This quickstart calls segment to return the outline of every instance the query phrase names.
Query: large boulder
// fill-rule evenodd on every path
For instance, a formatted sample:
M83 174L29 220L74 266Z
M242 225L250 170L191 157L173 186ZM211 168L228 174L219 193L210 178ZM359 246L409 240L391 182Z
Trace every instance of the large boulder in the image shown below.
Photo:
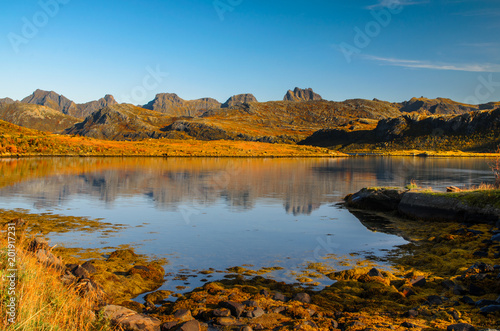
M356 193L348 196L345 198L347 206L352 208L372 210L383 211L390 211L397 210L398 206L404 195L408 190L401 188L364 188Z

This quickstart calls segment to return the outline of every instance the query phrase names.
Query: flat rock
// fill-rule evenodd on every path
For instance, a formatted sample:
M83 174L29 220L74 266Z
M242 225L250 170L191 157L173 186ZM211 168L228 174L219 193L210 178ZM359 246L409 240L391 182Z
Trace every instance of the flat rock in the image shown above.
M500 305L491 305L487 306L480 308L480 312L484 314L492 313L500 311Z
M105 318L111 321L111 323L120 327L126 330L139 331L160 331L160 325L161 323L158 319L140 314L130 309L121 306L113 305L106 305L101 311L104 317Z
M303 292L296 294L293 298L293 300L296 301L308 304L311 303L311 296L310 298L309 294Z
M459 323L457 324L450 325L447 327L447 331L476 331L476 327L475 329L472 325L464 323Z
M219 304L221 307L229 309L234 317L239 318L244 310L245 308L246 307L242 304L237 302L231 301L224 301Z
M287 297L281 293L280 292L276 292L273 296L273 300L285 302L287 301Z

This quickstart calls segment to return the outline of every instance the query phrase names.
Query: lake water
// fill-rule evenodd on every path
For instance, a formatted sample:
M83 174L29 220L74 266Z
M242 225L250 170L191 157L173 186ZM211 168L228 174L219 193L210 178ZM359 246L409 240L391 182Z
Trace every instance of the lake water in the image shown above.
M181 292L190 290L206 281L197 276L185 280L173 279L180 273L195 275L197 271L213 268L222 271L234 266L251 265L250 269L278 266L284 268L268 276L293 283L297 277L292 272L300 270L309 262L323 262L328 255L345 256L354 253L360 256L383 256L386 251L407 242L398 236L386 233L370 231L349 211L336 205L346 195L367 186L404 186L413 180L420 186L443 190L448 186L469 186L494 181L486 160L477 158L355 157L349 158L313 159L147 158L64 158L8 159L0 160L0 209L24 208L36 213L49 212L66 215L102 218L107 222L127 225L124 229L112 234L102 232L54 234L49 235L52 243L72 247L99 248L129 244L135 247L138 253L152 254L170 260L165 269L169 273L163 289L175 290L176 286L186 286ZM212 280L223 277L223 273L206 276ZM318 279L321 285L332 284L330 279Z

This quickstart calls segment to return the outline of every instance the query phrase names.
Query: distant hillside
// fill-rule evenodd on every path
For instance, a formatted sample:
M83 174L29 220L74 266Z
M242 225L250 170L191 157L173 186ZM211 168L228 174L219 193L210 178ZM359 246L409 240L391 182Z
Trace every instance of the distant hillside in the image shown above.
M214 99L210 98L205 98L194 100L185 100L173 93L162 93L156 95L155 99L143 106L143 108L163 113L172 116L198 116L202 114L207 110L220 108L221 103Z
M307 137L317 130L327 127L336 127L361 118L366 119L358 124L358 129L374 127L378 119L400 116L399 110L390 103L379 101L360 100L348 100L343 102L317 101L300 102L278 101L260 103L256 102L245 103L239 106L234 106L229 109L220 109L208 111L199 118L182 119L182 125L175 124L165 129L181 131L195 138L209 140L211 136L208 132L214 132L213 139L234 139L273 142L297 142Z
M229 108L234 107L241 106L244 104L254 102L258 102L256 98L253 94L247 94L249 93L245 94L240 94L232 96L223 104L222 103L221 108Z
M393 149L406 150L410 149L437 150L450 150L457 149L465 151L494 151L500 143L500 107L495 110L475 111L459 115L425 115L411 114L379 121L375 129L350 132L340 129L325 129L317 131L299 144L328 147L346 151L358 149L384 149L389 150Z
M82 122L76 124L64 131L67 134L73 134L101 139L114 140L134 140L148 138L157 138L162 136L160 130L173 122L172 118L161 113L145 109L128 104L119 104L104 108L90 115Z
M4 104L0 104L0 119L21 126L32 129L57 133L64 131L67 128L79 122L80 120L74 117L62 113L49 107L38 105L15 102L16 103Z
M401 103L401 112L417 112L423 114L461 114L472 111L479 110L479 106L465 104L456 102L450 99L440 98L435 99L419 98L412 98L411 100Z

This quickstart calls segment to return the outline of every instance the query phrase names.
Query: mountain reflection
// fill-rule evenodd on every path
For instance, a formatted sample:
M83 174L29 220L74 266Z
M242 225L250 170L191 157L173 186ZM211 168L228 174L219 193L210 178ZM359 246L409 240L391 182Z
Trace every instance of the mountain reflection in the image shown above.
M177 210L180 205L211 205L221 201L234 210L250 210L261 200L281 201L286 212L295 215L308 215L325 203L337 202L346 194L367 186L392 185L405 185L411 180L424 176L428 179L435 178L446 185L448 181L473 180L474 174L445 171L450 167L454 169L467 168L485 172L484 161L439 159L397 158L283 159L148 158L45 158L37 159L0 160L0 196L5 197L15 195L24 197L37 208L50 208L60 206L66 201L79 195L91 196L110 205L121 197L142 196L153 202L157 209Z

